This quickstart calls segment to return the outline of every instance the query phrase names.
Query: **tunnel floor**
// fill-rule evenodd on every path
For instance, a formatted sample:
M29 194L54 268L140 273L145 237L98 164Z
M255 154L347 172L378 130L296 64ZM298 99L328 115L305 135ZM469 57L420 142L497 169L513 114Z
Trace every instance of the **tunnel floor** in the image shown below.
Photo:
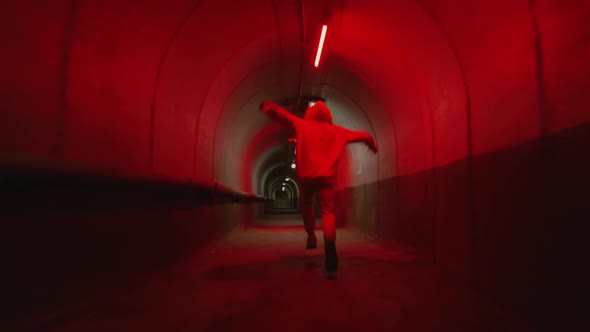
M301 228L303 222L299 214L275 214L273 215L265 215L256 219L252 224L253 227L260 228L273 228L282 227ZM316 216L316 229L321 229L321 217Z
M78 304L61 309L45 322L28 322L51 331L340 331L513 331L506 319L460 281L449 278L433 264L419 262L408 249L385 247L350 229L339 229L337 243L341 264L337 280L326 279L322 271L323 249L304 250L305 236L302 228L280 227L272 229L264 228L239 229L217 244L194 253L186 260L133 286L98 291L96 296L82 299Z

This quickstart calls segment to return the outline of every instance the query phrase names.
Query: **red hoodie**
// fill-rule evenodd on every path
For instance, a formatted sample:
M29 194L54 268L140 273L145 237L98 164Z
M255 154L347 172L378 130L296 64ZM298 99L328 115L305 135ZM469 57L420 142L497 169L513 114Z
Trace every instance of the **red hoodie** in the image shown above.
M273 115L289 124L295 129L297 142L296 157L296 172L299 180L310 180L333 184L336 172L337 162L347 143L356 142L362 142L368 145L372 150L376 151L376 145L371 135L364 131L354 131L332 124L331 112L323 102L317 102L307 109L304 119L295 116L282 107L275 103L264 103L261 108L264 113Z

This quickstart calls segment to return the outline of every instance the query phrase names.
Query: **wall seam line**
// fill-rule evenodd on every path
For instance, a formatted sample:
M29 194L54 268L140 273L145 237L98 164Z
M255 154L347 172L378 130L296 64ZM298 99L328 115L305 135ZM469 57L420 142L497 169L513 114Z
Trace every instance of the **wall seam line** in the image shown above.
M67 90L69 82L68 71L71 63L72 55L72 47L74 36L74 29L79 8L79 0L72 0L71 3L67 22L64 31L64 35L60 65L58 83L59 99L58 130L58 136L52 152L53 157L65 159L66 153L66 136L68 109L69 107Z

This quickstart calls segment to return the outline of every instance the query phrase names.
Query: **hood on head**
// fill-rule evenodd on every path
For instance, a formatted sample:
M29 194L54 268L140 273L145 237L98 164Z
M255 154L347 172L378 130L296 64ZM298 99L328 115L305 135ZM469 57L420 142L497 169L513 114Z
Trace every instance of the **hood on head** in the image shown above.
M324 102L318 101L312 106L307 109L304 119L307 120L311 120L319 122L326 122L332 124L332 116L330 110Z

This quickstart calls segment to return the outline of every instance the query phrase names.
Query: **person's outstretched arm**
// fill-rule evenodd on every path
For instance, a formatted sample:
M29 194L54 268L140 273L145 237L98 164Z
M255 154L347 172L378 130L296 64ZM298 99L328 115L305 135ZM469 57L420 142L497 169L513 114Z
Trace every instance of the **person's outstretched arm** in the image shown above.
M295 129L299 123L304 120L294 115L287 110L281 106L274 102L269 101L265 101L260 104L260 109L263 113L274 117L290 125Z
M359 131L347 130L348 134L348 137L347 142L349 143L356 142L360 142L364 143L375 153L377 153L378 149L375 141L371 135L368 132L364 131Z

